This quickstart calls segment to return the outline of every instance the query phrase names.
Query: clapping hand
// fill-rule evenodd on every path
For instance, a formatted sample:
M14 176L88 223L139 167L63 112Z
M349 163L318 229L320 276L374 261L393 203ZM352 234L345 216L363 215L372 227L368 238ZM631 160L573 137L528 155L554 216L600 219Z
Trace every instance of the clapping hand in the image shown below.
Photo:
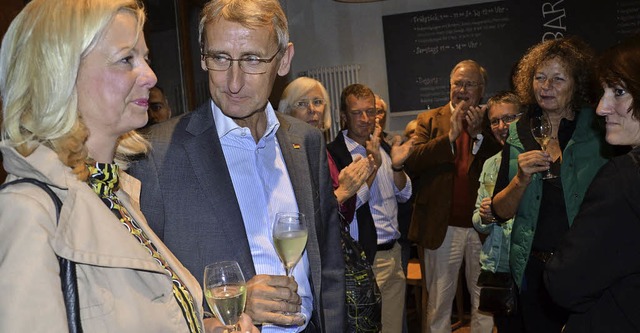
M413 136L409 138L406 142L402 143L402 138L398 135L393 138L393 143L391 149L391 157L392 167L399 169L403 166L406 160L414 150L415 137Z
M370 155L366 158L362 158L361 156L357 156L351 164L341 170L338 178L339 186L334 192L338 202L341 204L353 196L376 168L374 159L372 155Z
M377 118L375 121L375 128L373 133L370 137L370 140L366 141L366 147L367 153L373 157L376 169L380 167L382 161L380 153L380 144L382 128L379 124L379 120Z
M450 120L449 140L451 143L455 142L463 130L463 118L464 120L467 104L465 101L460 101L456 106L452 112Z
M467 131L472 138L476 137L476 136L482 132L482 121L487 109L486 104L481 106L469 106L468 110L465 115L465 119L467 123Z
M487 109L486 105L480 106L468 106L467 102L463 101L457 104L452 113L450 121L451 121L451 125L449 133L449 139L452 143L456 141L460 134L465 128L464 124L466 121L466 130L470 137L475 137L482 132L482 121Z

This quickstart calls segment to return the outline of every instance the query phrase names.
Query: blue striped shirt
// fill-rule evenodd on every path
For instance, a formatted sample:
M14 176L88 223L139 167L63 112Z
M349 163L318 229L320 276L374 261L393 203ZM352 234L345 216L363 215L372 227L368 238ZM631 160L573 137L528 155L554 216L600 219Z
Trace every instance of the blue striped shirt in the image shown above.
M366 183L357 191L356 210L368 201L370 208L371 214L375 224L377 236L377 244L383 244L398 239L400 235L397 217L398 211L398 202L403 203L409 199L412 193L412 184L410 178L405 174L407 178L405 187L401 190L397 188L394 182L390 156L380 147L380 152L382 163L370 188ZM360 156L365 157L367 153L364 147L347 136L348 130L344 130L342 134L345 140L346 146L352 157ZM353 227L349 229L353 238L358 240L358 227ZM355 215L351 225L357 225L357 217Z
M298 212L298 207L287 169L276 135L279 125L273 108L269 102L265 110L267 117L267 128L262 138L256 144L248 127L241 127L223 113L215 104L211 102L215 123L244 223L255 268L256 274L285 275L285 270L275 251L271 236L274 219L278 212ZM297 327L280 327L272 325L264 325L261 332L300 332L306 327L313 308L313 297L309 282L310 272L306 249L302 258L294 268L293 275L298 285L298 293L302 299L302 313L306 318L305 326ZM230 244L230 251L234 246Z

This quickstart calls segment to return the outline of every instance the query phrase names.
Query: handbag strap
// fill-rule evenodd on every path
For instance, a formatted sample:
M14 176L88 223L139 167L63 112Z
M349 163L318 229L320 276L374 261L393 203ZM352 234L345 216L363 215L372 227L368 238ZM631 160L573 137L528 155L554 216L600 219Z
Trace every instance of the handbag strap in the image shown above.
M81 324L77 280L75 262L58 256L60 268L61 287L65 305L69 330L70 333L82 333L82 328ZM12 185L22 183L29 183L38 186L48 194L54 203L56 208L56 224L59 220L62 203L60 199L47 184L38 180L31 178L22 178L0 185L0 190Z

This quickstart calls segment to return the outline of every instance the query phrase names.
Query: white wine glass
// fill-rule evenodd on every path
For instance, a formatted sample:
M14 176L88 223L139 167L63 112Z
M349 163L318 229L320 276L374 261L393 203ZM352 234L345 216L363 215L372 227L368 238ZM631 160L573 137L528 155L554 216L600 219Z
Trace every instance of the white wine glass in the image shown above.
M493 194L499 171L499 167L497 159L492 159L490 164L486 170L483 174L482 183L489 196L492 196Z
M228 331L235 331L240 317L244 311L246 299L246 285L244 277L240 268L236 261L224 261L206 265L204 273L204 285L206 301L216 317L221 321Z
M531 132L534 138L539 144L541 147L542 151L547 151L547 145L551 138L552 132L552 127L551 123L546 115L543 113L537 116L532 116L530 119L530 126ZM550 179L558 177L552 174L550 167L545 173L541 179Z
M305 215L301 213L293 212L282 212L276 214L272 235L274 247L280 259L284 266L285 270L287 276L292 276L292 272L302 255L306 246L308 235L306 224Z
M495 187L499 169L497 165L495 159L491 166L483 173L482 178L482 185L487 193L487 197L491 198L493 195ZM490 222L497 222L496 218L491 218Z

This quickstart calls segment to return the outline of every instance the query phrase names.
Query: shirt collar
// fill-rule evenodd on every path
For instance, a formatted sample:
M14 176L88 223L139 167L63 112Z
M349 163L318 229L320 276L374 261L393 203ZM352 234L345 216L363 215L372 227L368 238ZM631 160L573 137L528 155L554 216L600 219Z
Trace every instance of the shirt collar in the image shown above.
M249 129L245 127L241 127L231 118L225 115L217 105L211 99L211 107L216 128L219 138L222 138L231 132L236 132L249 131ZM267 117L267 129L262 137L272 136L271 135L276 132L280 125L272 106L269 101L265 109Z
M345 144L349 152L352 153L352 152L360 147L367 149L361 145L357 142L349 137L348 136L348 130L344 130L343 129L342 134L344 137Z

